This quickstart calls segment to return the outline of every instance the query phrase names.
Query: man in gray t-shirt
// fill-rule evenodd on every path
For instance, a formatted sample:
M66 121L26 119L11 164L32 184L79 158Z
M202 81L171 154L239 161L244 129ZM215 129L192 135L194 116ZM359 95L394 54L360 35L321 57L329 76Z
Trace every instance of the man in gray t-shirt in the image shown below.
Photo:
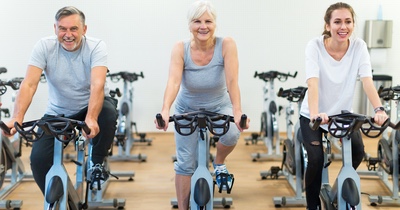
M84 120L90 129L90 133L84 134L88 138L93 138L92 162L92 175L98 179L92 187L97 188L100 181L108 178L108 174L103 168L102 164L112 144L116 127L117 113L117 100L110 97L106 85L107 63L107 51L105 43L101 40L85 36L86 31L85 16L81 11L74 7L63 7L56 13L54 28L57 36L42 38L34 47L25 77L21 85L15 104L13 115L10 121L6 123L11 130L11 136L17 132L13 127L14 122L22 123L35 93L42 73L46 76L49 89L49 96L47 108L44 117L59 115L78 120ZM45 191L45 177L52 165L53 155L53 136L45 135L33 144L30 160L34 179L44 194Z

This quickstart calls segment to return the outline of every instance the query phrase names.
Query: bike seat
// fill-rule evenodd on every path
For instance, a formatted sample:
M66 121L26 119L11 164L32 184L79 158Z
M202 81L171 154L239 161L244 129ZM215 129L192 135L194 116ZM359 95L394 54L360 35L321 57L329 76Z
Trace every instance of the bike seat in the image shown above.
M126 116L129 112L129 107L127 103L123 103L121 107L121 110L120 110L123 116Z
M63 195L64 192L63 185L61 178L59 176L56 176L52 177L46 190L46 198L47 203L52 204L59 200Z
M270 112L274 114L277 112L277 106L275 102L273 100L270 104L269 109Z
M206 179L202 178L201 178L196 181L196 182L194 190L194 199L196 203L200 206L206 206L209 201L211 197L208 183Z
M346 178L343 183L342 188L342 197L349 205L353 206L357 206L360 202L359 194L358 192L358 188L354 180L350 178Z

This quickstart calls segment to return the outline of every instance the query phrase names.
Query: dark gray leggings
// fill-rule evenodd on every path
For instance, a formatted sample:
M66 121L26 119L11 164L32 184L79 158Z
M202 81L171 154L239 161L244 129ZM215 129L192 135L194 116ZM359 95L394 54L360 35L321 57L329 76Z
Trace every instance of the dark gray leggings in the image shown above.
M118 113L116 108L117 106L117 100L113 98L109 97L105 97L102 109L99 115L98 120L100 131L99 133L93 140L92 160L94 164L98 163L102 163L104 159L108 154L108 153L113 141L116 128L117 119ZM37 141L33 143L30 159L31 163L31 167L34 179L37 184L41 190L44 195L45 190L45 186L46 174L50 169L53 163L54 141L54 137L51 135L45 135ZM73 116L65 116L72 119L84 121L87 113L87 107L78 113ZM48 115L43 116L48 118Z
M325 131L321 128L314 131L309 126L310 121L308 118L301 116L300 119L300 127L303 138L303 144L307 152L308 162L305 177L305 185L306 197L307 205L308 209L317 209L317 206L320 206L319 191L320 193L323 166L324 162L324 156L322 142L322 136ZM357 168L360 164L364 157L364 146L361 135L359 130L354 132L350 135L352 146L352 154L353 168Z

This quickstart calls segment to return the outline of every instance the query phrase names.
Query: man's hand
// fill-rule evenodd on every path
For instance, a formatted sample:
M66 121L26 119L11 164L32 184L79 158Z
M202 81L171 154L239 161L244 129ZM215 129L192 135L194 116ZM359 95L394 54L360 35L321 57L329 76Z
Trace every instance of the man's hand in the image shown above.
M98 134L100 130L99 126L97 122L97 120L91 119L86 118L85 121L86 125L89 127L90 131L90 133L88 134L84 132L83 133L86 138L93 138Z

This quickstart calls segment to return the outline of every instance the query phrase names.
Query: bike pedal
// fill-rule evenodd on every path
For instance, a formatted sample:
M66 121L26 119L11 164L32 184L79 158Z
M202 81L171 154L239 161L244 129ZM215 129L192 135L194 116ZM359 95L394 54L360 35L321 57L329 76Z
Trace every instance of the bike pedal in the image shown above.
M233 186L234 181L234 177L233 174L220 173L219 176L221 179L221 183L219 187L215 180L214 183L215 184L217 185L219 189L218 192L221 193L223 192L221 191L227 191L227 192L229 195L231 191ZM229 176L231 179L231 185L229 186L228 180Z
M271 179L278 179L279 175L279 171L282 169L278 166L272 166L270 169L271 174L270 175Z

